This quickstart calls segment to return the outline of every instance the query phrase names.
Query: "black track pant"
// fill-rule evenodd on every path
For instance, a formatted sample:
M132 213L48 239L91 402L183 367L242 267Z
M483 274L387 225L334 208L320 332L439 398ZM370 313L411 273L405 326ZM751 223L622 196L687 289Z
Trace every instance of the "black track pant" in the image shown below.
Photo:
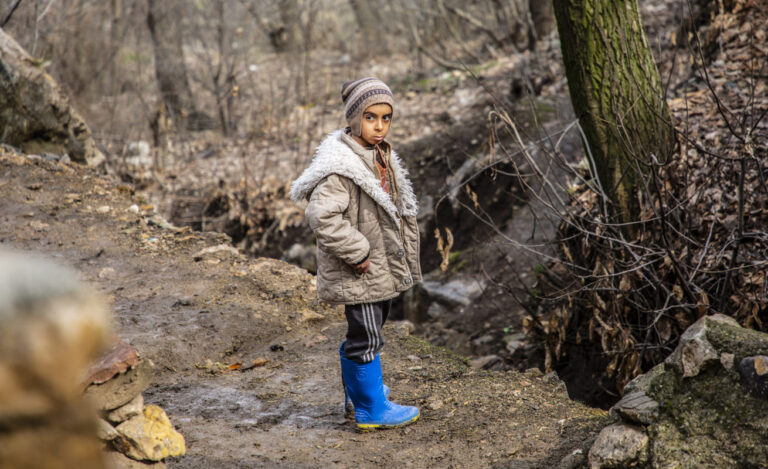
M350 305L345 305L345 313L348 324L348 329L344 349L345 357L359 363L367 363L372 361L384 345L384 341L381 334L381 329L389 314L392 300L386 300L381 302Z

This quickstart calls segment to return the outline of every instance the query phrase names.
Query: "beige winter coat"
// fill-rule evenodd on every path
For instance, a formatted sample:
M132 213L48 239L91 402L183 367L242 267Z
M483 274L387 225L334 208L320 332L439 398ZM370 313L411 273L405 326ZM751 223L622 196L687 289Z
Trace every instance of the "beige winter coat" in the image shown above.
M392 197L383 190L376 173L373 150L366 149L340 130L330 134L318 148L310 165L291 186L291 196L294 201L310 199L305 211L307 219L317 238L317 285L319 298L330 303L353 304L368 303L391 299L421 280L421 271L419 261L419 235L416 220L418 205L405 169L394 151L390 152L390 166L398 196L396 207ZM367 257L371 260L368 273L357 275L350 265L359 263Z

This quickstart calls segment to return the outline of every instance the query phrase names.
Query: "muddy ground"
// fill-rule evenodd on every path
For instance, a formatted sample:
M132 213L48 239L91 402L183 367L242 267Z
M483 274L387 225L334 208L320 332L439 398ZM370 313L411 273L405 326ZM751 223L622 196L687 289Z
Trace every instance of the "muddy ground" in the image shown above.
M296 267L270 258L249 259L232 250L224 235L176 229L153 215L153 209L135 196L130 187L86 169L27 157L5 148L0 149L0 247L41 253L73 268L111 300L117 333L157 365L155 383L145 393L146 401L161 405L187 440L187 455L168 462L170 468L303 467L369 467L382 464L391 467L551 467L576 449L585 450L606 420L605 413L569 400L561 381L537 372L490 372L471 369L463 358L409 335L408 323L390 323L385 330L388 343L382 354L386 382L391 388L394 401L420 406L422 414L418 424L402 429L361 434L343 417L337 350L346 329L341 309L318 303L312 275ZM228 370L229 365L248 365L259 359L267 363L244 371Z

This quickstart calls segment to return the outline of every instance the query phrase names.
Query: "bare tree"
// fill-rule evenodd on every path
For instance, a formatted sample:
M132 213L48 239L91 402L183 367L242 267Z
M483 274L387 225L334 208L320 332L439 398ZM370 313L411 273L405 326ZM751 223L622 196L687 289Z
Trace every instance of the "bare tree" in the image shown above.
M158 85L164 106L162 111L153 124L156 141L165 126L162 121L164 116L168 119L173 127L191 130L202 130L215 127L215 121L205 114L197 110L190 87L185 64L182 45L182 36L178 28L179 8L176 0L148 0L147 23L151 34L155 58L155 71Z

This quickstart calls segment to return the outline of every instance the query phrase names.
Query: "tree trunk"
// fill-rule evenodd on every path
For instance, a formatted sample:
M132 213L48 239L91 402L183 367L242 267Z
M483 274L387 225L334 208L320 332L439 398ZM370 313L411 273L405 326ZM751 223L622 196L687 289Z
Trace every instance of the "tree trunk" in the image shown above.
M620 222L636 222L639 210L637 191L655 158L659 162L665 162L671 155L674 145L674 135L659 73L646 40L635 0L554 0L554 7L572 103L586 136L586 144L594 158L592 163L605 194L611 203L612 213Z
M556 27L552 0L529 0L529 6L531 17L533 24L532 32L535 32L535 42L551 33Z
M373 41L377 46L374 50L367 46L372 43L365 39L378 38L386 35L384 28L385 24L380 15L378 9L372 8L370 2L366 0L349 0L356 19L358 29L362 38L359 43L362 47L358 50L361 56L380 55L385 55L389 50L387 46L388 41L384 40Z
M97 148L89 128L79 114L70 106L69 101L52 77L45 72L38 62L34 59L12 38L0 28L0 142L19 147L27 153L42 153L67 154L74 161L97 167L105 161L104 155Z
M151 35L154 49L156 77L164 105L164 110L167 118L173 127L191 130L201 130L215 128L215 121L210 117L196 110L185 67L182 46L182 38L177 26L179 22L179 13L178 3L173 0L148 0L147 22ZM163 116L158 115L154 124L158 130L165 127L159 123Z

